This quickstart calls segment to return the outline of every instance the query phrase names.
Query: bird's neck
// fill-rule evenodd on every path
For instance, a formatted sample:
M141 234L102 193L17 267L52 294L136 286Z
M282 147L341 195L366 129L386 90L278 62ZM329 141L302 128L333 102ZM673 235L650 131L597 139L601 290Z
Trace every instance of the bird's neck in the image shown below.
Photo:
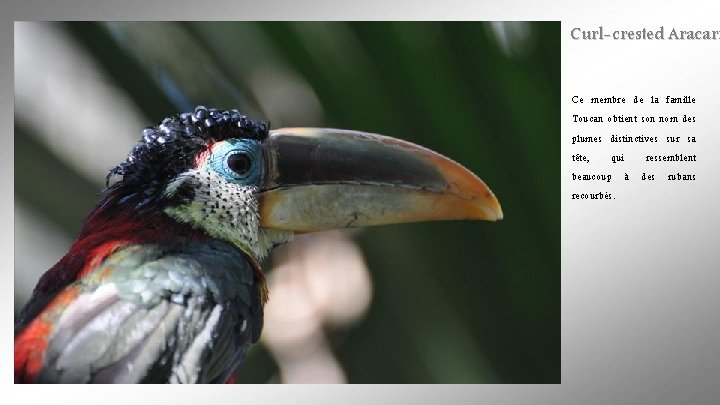
M109 213L91 214L69 252L85 259L85 271L89 270L118 248L133 244L174 244L184 241L208 242L213 239L203 231L182 223L175 221L162 212L146 212L139 215L131 209L117 209ZM79 279L85 274L79 274Z
M16 327L20 330L32 319L60 292L68 285L87 276L108 257L123 247L135 244L157 244L180 248L182 244L219 242L204 231L187 224L176 221L160 210L146 210L139 212L131 205L118 204L116 196L106 195L91 213L67 254L41 277L33 292L33 298L23 311L21 318ZM265 279L255 258L243 252L254 271L256 285L264 303L268 297Z
M133 244L172 244L182 241L196 241L202 243L213 239L203 231L173 220L161 211L146 210L140 213L132 207L119 204L113 196L106 196L93 210L67 254L52 268L43 275L36 287L36 292L52 294L56 290L86 276L106 258L120 248Z
M204 243L213 239L200 230L173 220L160 211L154 212L149 210L139 213L130 206L119 204L106 196L91 213L77 238L66 255L41 277L33 292L33 297L25 308L16 327L20 330L31 320L59 293L68 285L87 276L109 256L121 248L134 244L155 244L176 245L181 241ZM253 264L261 286L263 278L256 262L249 257L249 263Z

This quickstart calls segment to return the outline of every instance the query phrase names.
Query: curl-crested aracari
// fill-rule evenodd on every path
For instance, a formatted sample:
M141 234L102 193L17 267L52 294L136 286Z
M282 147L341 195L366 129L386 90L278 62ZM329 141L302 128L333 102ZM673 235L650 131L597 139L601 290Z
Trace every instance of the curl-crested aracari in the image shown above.
M501 220L501 205L483 181L457 163L431 150L394 138L355 131L309 128L289 128L270 131L264 122L253 121L235 111L200 108L164 120L159 126L146 129L126 160L108 173L108 185L67 254L43 275L18 318L15 329L15 382L225 382L241 363L249 346L258 340L263 324L263 307L268 295L259 262L274 246L290 241L294 233L417 221L460 219Z

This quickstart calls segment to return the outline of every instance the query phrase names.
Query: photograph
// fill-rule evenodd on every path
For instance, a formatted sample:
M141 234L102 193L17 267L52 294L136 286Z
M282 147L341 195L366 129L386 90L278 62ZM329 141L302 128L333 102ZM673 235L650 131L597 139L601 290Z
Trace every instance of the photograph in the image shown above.
M14 26L14 383L459 384L561 384L561 23L557 21L301 21L164 21L15 21Z

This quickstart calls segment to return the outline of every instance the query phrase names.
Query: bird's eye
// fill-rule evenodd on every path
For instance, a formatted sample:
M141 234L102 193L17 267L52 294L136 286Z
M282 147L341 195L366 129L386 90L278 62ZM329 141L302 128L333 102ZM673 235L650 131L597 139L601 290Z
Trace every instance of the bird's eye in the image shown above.
M262 178L263 158L261 144L257 140L249 139L230 139L220 143L214 147L210 156L207 161L210 168L230 181L245 185L257 185Z
M250 171L252 162L250 156L245 153L232 153L227 158L227 164L228 168L234 172L239 175L246 175Z

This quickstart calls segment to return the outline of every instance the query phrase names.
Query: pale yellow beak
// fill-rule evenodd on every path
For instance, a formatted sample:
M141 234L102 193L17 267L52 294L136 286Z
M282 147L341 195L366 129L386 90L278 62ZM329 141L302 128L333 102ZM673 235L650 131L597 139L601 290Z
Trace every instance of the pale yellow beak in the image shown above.
M264 188L259 192L261 227L304 232L330 229L437 220L498 220L503 218L502 210L496 197L483 181L461 165L435 152L412 143L381 135L345 130L313 128L287 128L272 131L263 145L266 165Z

